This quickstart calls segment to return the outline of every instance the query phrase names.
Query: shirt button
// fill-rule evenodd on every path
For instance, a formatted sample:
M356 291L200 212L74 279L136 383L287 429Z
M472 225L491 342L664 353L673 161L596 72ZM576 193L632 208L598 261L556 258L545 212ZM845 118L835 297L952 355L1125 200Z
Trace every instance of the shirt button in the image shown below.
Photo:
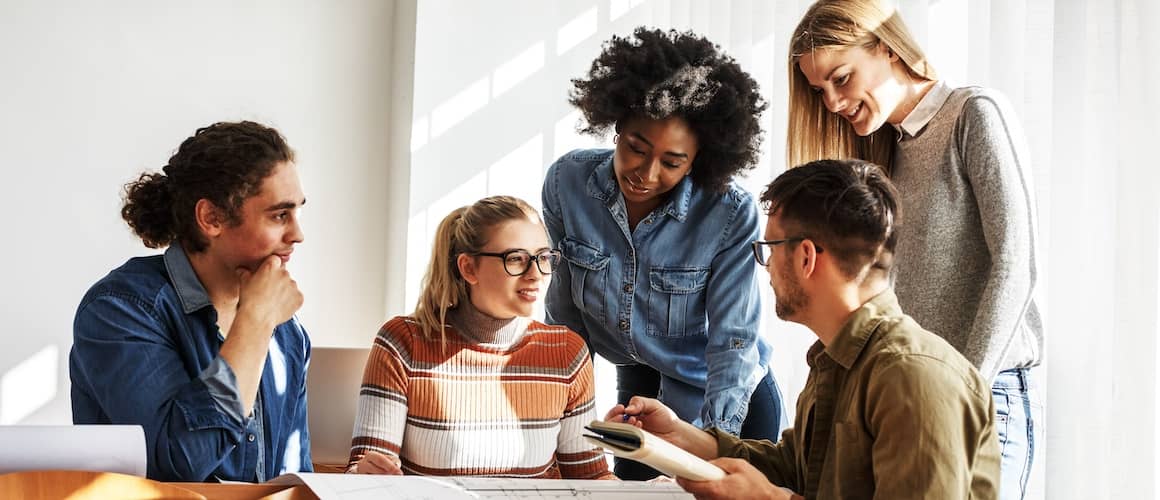
M627 320L620 320L619 322L619 326L621 330L627 330L629 326L629 324Z
M624 285L624 292L627 293L632 293L633 289L633 285L630 283Z
M256 438L257 437L253 434L249 434L247 437L247 441L250 442L254 442Z

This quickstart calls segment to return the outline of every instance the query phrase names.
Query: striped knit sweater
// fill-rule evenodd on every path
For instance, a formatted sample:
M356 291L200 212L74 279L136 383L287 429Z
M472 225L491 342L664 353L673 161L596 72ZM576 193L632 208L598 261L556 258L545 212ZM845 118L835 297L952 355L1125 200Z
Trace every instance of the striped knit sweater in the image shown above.
M437 341L426 340L411 317L396 317L385 324L376 337L361 386L350 459L351 466L371 450L400 457L403 473L446 476L491 476L543 478L614 479L601 452L582 439L583 426L596 417L591 358L583 339L563 326L550 326L524 318L500 320L484 315L468 303L449 312L446 349Z

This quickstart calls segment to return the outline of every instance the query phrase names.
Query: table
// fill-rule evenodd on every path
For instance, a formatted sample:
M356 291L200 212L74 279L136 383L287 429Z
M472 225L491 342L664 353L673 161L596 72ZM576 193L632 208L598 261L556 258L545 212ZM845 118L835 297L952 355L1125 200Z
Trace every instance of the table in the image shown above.
M0 475L0 498L43 499L85 499L130 498L153 499L161 498L191 500L219 499L224 500L318 500L308 487L300 485L266 484L240 484L160 482L136 476L104 472L53 470L16 472Z

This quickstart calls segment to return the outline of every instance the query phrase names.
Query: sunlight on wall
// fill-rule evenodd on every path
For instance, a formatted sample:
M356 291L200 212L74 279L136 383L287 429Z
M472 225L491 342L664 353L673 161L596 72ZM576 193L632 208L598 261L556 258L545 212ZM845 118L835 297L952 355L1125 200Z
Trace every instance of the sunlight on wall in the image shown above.
M481 171L465 182L450 190L443 196L431 203L426 210L421 210L411 217L408 222L407 249L407 268L416 271L407 273L406 284L405 311L411 313L418 298L421 281L430 257L435 233L440 222L452 210L487 196L487 171Z
M484 107L489 101L489 77L484 77L477 80L451 98L434 108L431 114L431 139L435 138L461 122L469 116Z
M403 314L411 314L417 301L421 283L430 257L431 249L431 240L425 239L427 219L427 210L420 210L408 220L406 243L406 267L409 271L405 273L405 288L403 308Z
M430 125L429 118L425 115L413 119L410 150L413 153L424 147L427 143L429 139L429 131Z
M542 170L535 168L530 168L542 163L543 147L543 134L537 134L519 146L499 160L491 165L488 169L487 194L501 194L519 197L538 209L541 205Z
M495 99L544 68L546 57L545 41L538 41L511 59L497 66L491 75L478 79L450 98L434 107L429 118L425 115L417 116L413 120L410 150L414 153L421 149L431 140L441 135L482 109ZM574 42L582 41L583 37Z
M611 21L614 21L630 11L632 9L644 3L644 0L611 0L609 4L610 9L610 13L609 17Z
M54 399L57 394L57 390L59 349L54 345L49 345L12 368L0 378L0 425L16 424Z
M554 145L553 158L557 158L573 150L588 147L592 147L592 138L578 134L576 130L578 126L582 123L582 118L581 113L577 110L573 109L554 124ZM610 141L611 137L606 139Z
M566 52L597 32L597 9L595 6L587 10L559 29L557 34L556 55L561 55Z
M510 60L498 66L493 73L492 92L492 98L495 99L544 67L546 58L545 51L545 45L544 41L539 41L520 53Z

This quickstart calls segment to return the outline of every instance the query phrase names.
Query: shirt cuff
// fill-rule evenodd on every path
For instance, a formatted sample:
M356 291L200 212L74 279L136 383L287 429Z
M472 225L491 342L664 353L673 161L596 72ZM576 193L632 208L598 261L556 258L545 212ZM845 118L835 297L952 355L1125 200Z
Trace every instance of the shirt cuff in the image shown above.
M714 427L706 431L717 441L717 455L720 457L736 457L736 449L742 444L742 440L736 436L720 428Z
M716 429L724 433L731 434L735 436L739 435L744 422L739 420L714 420L705 422L704 428L709 429Z
M212 399L219 410L233 420L245 425L248 418L243 415L243 408L235 374L222 357L215 358L207 368L199 375L199 379L204 383Z

